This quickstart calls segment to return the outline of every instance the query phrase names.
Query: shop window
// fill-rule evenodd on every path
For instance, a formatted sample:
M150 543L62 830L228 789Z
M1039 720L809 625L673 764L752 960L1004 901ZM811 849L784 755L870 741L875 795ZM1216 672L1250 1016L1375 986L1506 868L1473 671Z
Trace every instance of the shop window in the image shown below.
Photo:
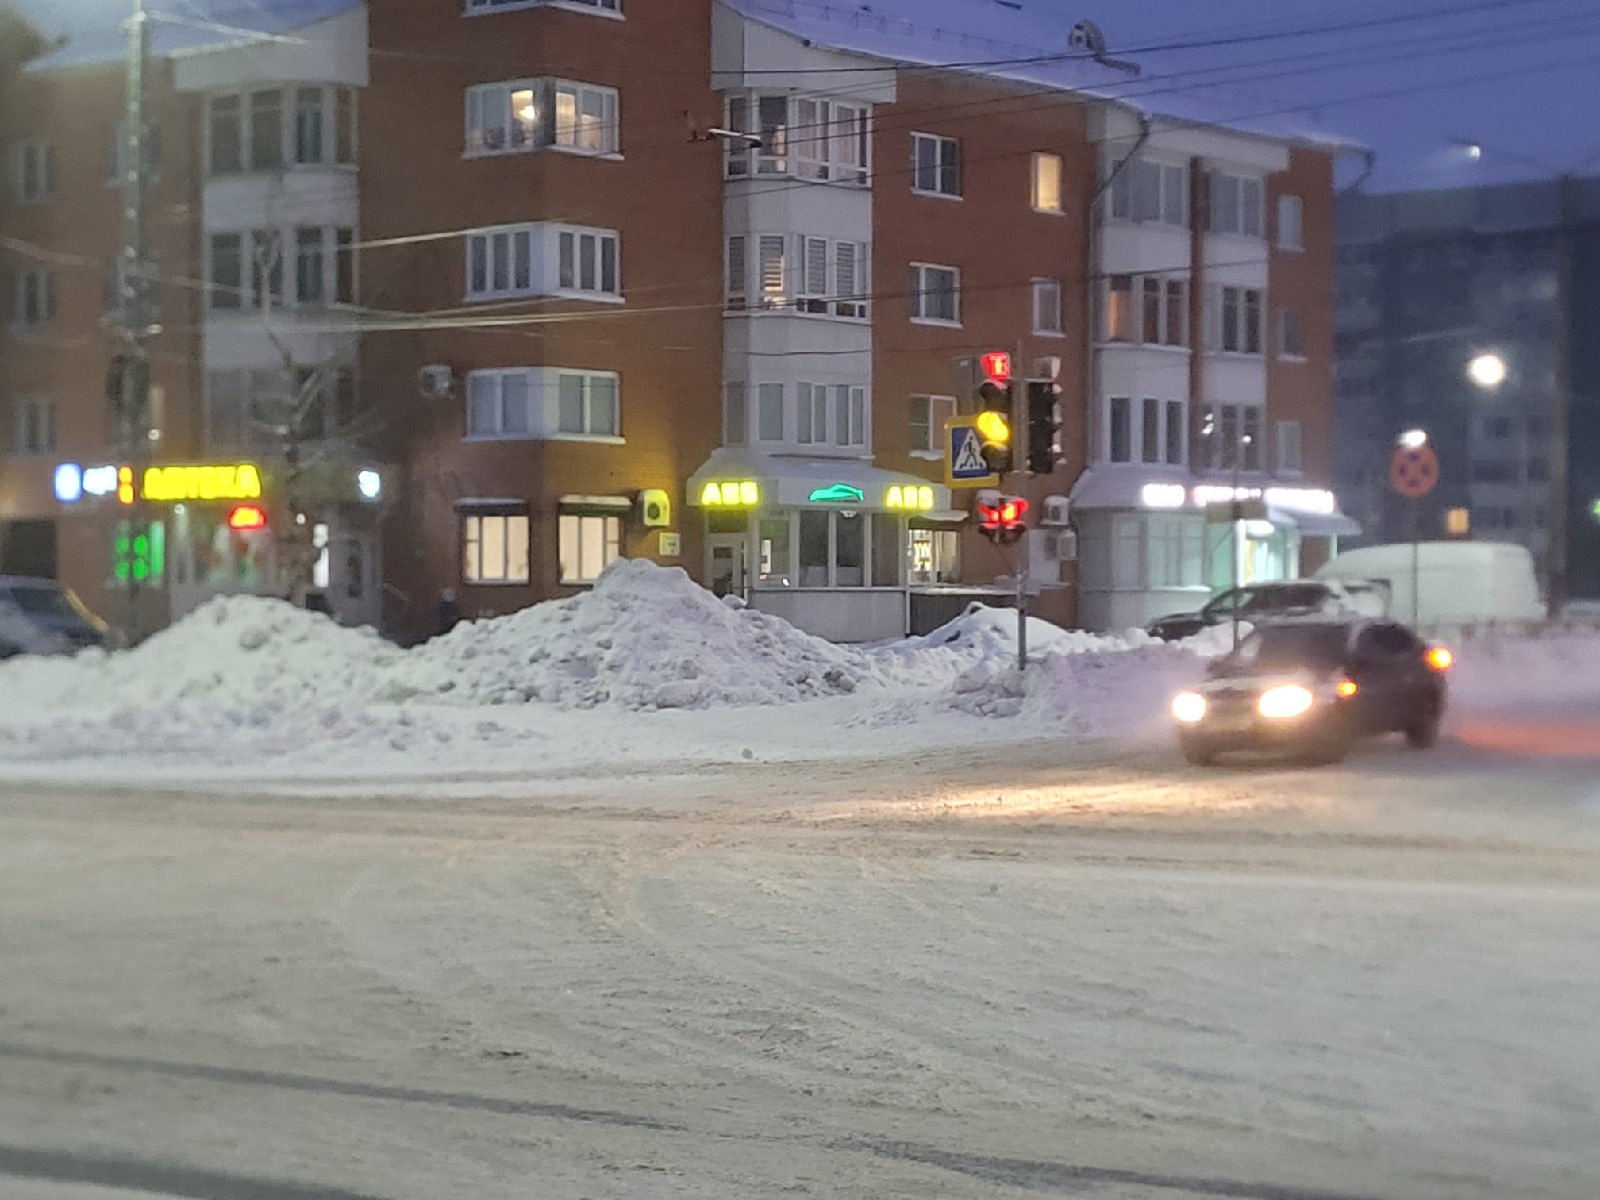
M806 510L799 513L799 583L801 587L821 588L830 586L831 545L830 540L832 513Z
M791 522L789 516L761 518L758 526L759 558L759 577L762 583L768 586L792 586L794 577L791 547Z
M911 528L908 547L908 578L910 583L924 585L957 582L959 578L959 535L952 530L919 528Z
M905 557L902 548L901 521L885 516L872 516L871 521L872 559L871 584L875 587L901 587Z
M866 516L859 513L838 513L833 515L835 520L835 568L834 587L863 587L866 583Z
M591 584L610 563L621 557L621 518L615 515L563 512L558 515L558 534L560 565L560 582L564 584Z
M463 580L468 584L501 585L529 583L530 577L530 520L526 512L516 513L468 513L462 517Z

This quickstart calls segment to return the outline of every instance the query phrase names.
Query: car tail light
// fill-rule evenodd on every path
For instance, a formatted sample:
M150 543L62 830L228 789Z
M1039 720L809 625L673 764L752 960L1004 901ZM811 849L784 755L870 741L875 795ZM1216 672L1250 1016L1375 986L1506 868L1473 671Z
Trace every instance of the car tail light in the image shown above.
M1429 667L1436 672L1444 672L1450 669L1454 661L1453 653L1445 647L1432 647L1427 651L1426 660Z
M1341 698L1349 699L1359 694L1359 685L1353 679L1343 678L1335 686L1335 692Z

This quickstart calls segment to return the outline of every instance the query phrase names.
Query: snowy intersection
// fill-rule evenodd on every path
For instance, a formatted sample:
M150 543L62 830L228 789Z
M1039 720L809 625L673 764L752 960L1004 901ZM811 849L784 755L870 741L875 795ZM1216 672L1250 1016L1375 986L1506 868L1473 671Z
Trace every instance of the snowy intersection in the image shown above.
M437 661L318 642L300 670L260 611L150 673L116 663L72 665L96 678L93 693L39 669L28 705L9 687L0 815L0 1195L71 1197L92 1185L142 1186L143 1194L283 1200L665 1197L1234 1197L1246 1200L1588 1200L1600 1192L1592 1129L1599 1106L1600 708L1587 640L1463 645L1451 736L1431 755L1377 745L1331 771L1187 769L1162 729L1164 695L1201 666L1189 650L1068 640L1017 689L988 617L969 622L957 644L856 651L796 644L763 624L772 672L755 657L682 677L695 687L810 690L786 704L659 703L508 701L561 675L609 688L634 658L622 619L609 621L623 663L565 651L559 624L483 651L471 704L418 688ZM140 725L128 696L144 686L164 701L164 721Z

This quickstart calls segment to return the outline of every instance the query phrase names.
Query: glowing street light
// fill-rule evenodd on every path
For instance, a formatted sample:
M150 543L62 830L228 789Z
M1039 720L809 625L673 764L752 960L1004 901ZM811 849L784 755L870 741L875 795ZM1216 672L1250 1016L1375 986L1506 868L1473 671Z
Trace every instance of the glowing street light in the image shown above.
M1397 442L1400 447L1409 450L1419 449L1427 444L1429 438L1425 430L1414 428L1405 431L1399 435Z
M1500 355L1493 353L1483 353L1474 357L1468 364L1468 376L1477 387L1486 390L1496 389L1505 381L1508 372L1506 363Z

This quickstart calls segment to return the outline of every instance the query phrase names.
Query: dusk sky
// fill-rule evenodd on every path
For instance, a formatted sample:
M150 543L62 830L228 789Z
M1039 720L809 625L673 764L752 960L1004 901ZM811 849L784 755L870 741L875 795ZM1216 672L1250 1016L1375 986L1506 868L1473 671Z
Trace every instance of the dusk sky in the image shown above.
M1600 0L1217 0L1205 7L1177 0L1022 0L1027 15L1066 30L1082 16L1097 20L1114 52L1125 52L1144 67L1140 88L1219 81L1216 75L1196 77L1197 68L1231 67L1223 94L1241 117L1306 105L1323 126L1374 147L1379 157L1373 186L1385 189L1452 186L1493 179L1538 177L1542 169L1514 159L1510 152L1548 164L1548 174L1563 169L1600 169L1600 130L1591 114L1600 110ZM128 0L18 0L19 6L50 30L111 28L129 8ZM274 0L208 0L236 20ZM199 0L149 0L153 12L192 13ZM1477 163L1450 147L1455 138L1476 139L1487 151ZM1155 49L1178 43L1230 41L1234 44ZM969 0L979 10L997 0Z

